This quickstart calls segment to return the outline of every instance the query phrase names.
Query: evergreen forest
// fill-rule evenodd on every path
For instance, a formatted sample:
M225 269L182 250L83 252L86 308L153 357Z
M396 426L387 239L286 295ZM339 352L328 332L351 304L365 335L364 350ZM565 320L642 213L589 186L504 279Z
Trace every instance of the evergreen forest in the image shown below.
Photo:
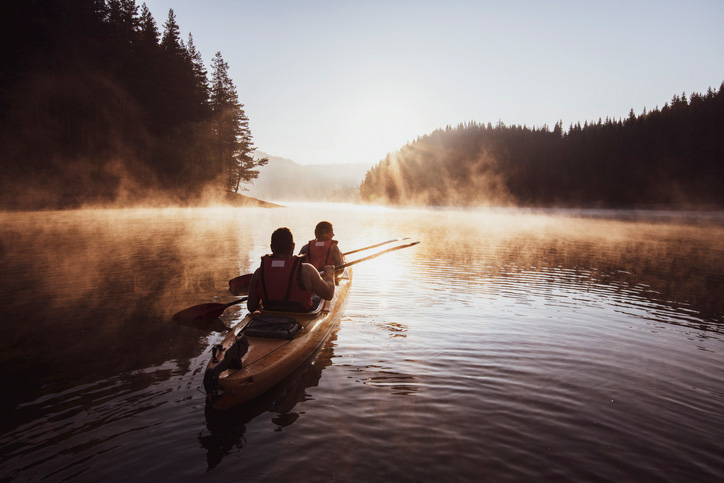
M0 71L0 165L0 207L7 209L73 208L88 203L132 203L160 196L167 202L194 202L210 192L221 194L225 191L237 192L258 176L257 168L267 161L251 157L254 149L249 123L221 52L217 52L211 63L212 72L208 72L190 34L183 39L173 9L160 27L145 4L138 6L134 0L10 0L5 2L1 28L5 53Z
M360 188L361 198L367 202L396 204L473 206L482 205L538 207L715 209L724 208L724 83L718 92L710 88L705 94L676 95L660 109L645 111L637 116L632 109L627 118L572 125L565 133L560 122L553 129L472 123L438 130L421 137L388 156L368 172Z

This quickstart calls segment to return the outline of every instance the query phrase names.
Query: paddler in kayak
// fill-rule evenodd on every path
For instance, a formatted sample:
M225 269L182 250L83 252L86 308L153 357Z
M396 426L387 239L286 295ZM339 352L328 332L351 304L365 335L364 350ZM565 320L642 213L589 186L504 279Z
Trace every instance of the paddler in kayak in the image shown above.
M342 255L337 244L337 240L333 240L334 234L333 227L331 223L327 221L320 221L315 228L315 239L310 241L300 249L300 255L306 256L304 261L311 264L321 271L327 265L339 265L343 264Z
M312 311L317 305L321 299L328 300L333 299L335 288L335 267L331 265L325 266L323 275L312 265L303 261L303 256L293 256L295 246L292 233L287 227L276 229L271 237L271 246L272 254L262 257L261 265L254 273L250 281L247 305L249 311L254 312L263 308L268 310L281 311L303 312Z

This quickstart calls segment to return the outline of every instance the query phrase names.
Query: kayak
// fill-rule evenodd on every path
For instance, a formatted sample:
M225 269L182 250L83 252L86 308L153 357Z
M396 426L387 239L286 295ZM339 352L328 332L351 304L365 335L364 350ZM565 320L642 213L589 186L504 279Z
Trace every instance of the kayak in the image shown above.
M207 395L207 403L215 409L225 410L260 396L281 381L315 353L339 323L348 299L352 278L352 270L348 267L338 276L334 297L329 301L322 300L314 311L308 313L265 311L248 314L227 334L223 341L212 348L212 357L206 367L204 378L204 388Z

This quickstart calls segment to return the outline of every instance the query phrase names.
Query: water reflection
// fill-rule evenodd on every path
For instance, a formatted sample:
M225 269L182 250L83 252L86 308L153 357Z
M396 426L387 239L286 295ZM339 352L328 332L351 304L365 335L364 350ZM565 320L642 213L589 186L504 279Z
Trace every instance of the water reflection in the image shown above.
M272 413L271 421L276 427L276 431L281 431L295 422L301 415L293 410L298 403L306 401L311 398L307 390L318 385L324 369L332 364L335 343L337 339L337 329L335 329L320 350L291 374L269 391L258 398L226 411L217 411L208 405L204 408L208 432L199 435L199 443L207 452L208 470L214 469L229 453L242 449L246 444L245 436L248 424L263 414Z
M211 468L218 479L244 478L249 467L280 453L272 476L315 479L320 467L336 467L342 478L376 480L403 468L416 468L406 476L446 475L453 479L476 479L483 467L502 479L521 480L547 474L574 480L665 475L664 464L675 458L681 475L724 475L724 462L709 442L721 440L722 381L720 376L724 305L724 221L717 215L686 220L670 214L645 218L637 212L615 220L612 213L374 210L343 206L308 206L274 210L154 210L0 214L0 315L5 327L0 343L0 382L5 390L2 401L0 477L63 479L81 473L88 481L127 471L148 481L181 474L200 477ZM274 227L290 226L300 244L321 218L330 219L345 250L404 235L423 243L359 265L333 358L331 340L320 357L262 399L221 416L203 414L202 373L211 346L244 315L243 307L233 306L202 330L173 323L171 314L198 303L231 301L226 281L256 268ZM294 460L301 444L311 464ZM228 455L242 450L243 459L230 465ZM155 466L143 466L149 454L158 455ZM285 446L280 434L298 444ZM633 452L640 463L627 462Z
M418 390L415 376L398 373L387 367L368 365L363 368L356 369L360 374L357 380L366 385L381 388L385 388L391 390L394 395L408 396L412 395Z
M98 212L14 213L0 215L1 260L0 309L5 331L0 346L0 384L10 389L2 400L2 428L10 427L9 414L18 403L31 400L49 392L61 392L71 387L109 378L117 374L161 365L168 360L193 358L205 349L205 340L198 332L169 323L171 313L212 293L223 294L224 275L236 269L227 256L219 257L213 254L238 252L244 238L207 213L197 219L179 220L175 212L102 210Z
M13 412L13 422L19 426L3 435L3 456L0 460L2 470L7 472L3 477L14 476L32 479L31 474L39 479L46 478L61 480L70 479L86 472L92 467L91 462L108 452L133 440L135 433L153 432L153 428L163 425L163 418L158 416L164 413L186 377L193 370L191 360L177 363L173 362L96 381L42 397L30 403L20 404Z
M452 249L441 249L438 243L426 242L420 245L420 256L427 261L417 267L421 277L429 277L437 273L443 279L454 278L465 292L476 292L482 287L505 286L505 280L511 278L517 294L521 280L530 284L530 293L549 290L553 286L577 286L590 291L611 290L626 297L634 296L675 309L683 318L671 323L694 324L707 330L720 331L724 312L724 299L716 295L724 289L724 228L716 225L704 227L689 224L669 225L658 223L632 223L600 219L585 220L561 217L521 218L516 221L476 218L495 226L467 223L445 235L445 243ZM696 314L696 322L687 320L690 313ZM710 323L701 324L702 319Z
M226 333L230 328L220 318L210 319L188 319L180 318L176 323L182 326L194 328L204 332L209 332Z

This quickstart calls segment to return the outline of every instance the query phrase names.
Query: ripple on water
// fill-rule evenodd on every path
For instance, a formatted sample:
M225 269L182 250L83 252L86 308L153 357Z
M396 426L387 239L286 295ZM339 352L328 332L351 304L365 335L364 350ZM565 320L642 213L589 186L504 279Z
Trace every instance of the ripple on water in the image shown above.
M617 221L610 215L589 219L551 212L541 213L380 210L316 205L272 210L191 210L46 214L0 217L6 246L2 261L13 281L0 280L7 327L0 356L18 395L8 432L3 435L0 478L102 481L129 475L141 480L229 480L493 481L718 481L724 479L724 442L723 305L724 228L713 226ZM226 280L252 270L268 247L268 236L277 226L290 226L299 240L305 240L319 219L331 219L345 250L401 236L422 240L421 245L357 265L350 300L339 330L314 361L250 410L229 415L219 427L206 419L199 387L210 345L219 340L169 323L170 314L182 307L212 300L227 302ZM241 319L241 309L224 315L227 325ZM41 359L42 374L27 361ZM39 384L24 390L27 380Z

